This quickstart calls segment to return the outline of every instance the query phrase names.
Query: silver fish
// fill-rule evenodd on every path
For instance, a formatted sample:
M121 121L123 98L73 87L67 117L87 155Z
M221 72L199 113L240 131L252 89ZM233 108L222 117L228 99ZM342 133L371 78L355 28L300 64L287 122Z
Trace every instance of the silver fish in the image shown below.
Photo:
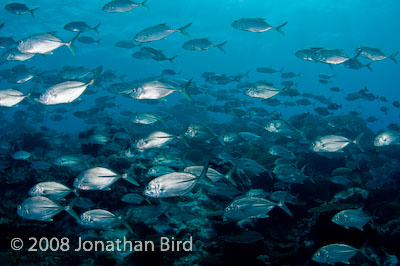
M193 101L192 100L191 96L187 93L186 88L190 85L191 81L192 80L189 80L186 85L181 88L177 88L170 84L165 83L160 81L155 81L143 83L142 85L132 90L131 97L139 100L146 99L160 99L165 97L176 91L177 91L181 92L183 96L184 96L191 101Z
M329 244L331 245L327 245L320 248L313 254L312 259L313 260L319 263L326 263L332 265L336 263L341 263L350 264L349 261L358 251L358 249L356 249L348 245L344 244Z
M348 229L351 227L356 228L362 231L363 231L364 224L365 225L373 219L361 210L363 209L362 208L358 209L350 209L341 211L337 213L332 217L331 221Z
M385 131L375 137L374 142L374 146L379 147L392 145L396 145L400 144L400 131Z
M70 103L77 99L88 87L94 83L94 78L91 81L85 84L85 83L78 81L67 81L53 86L48 89L45 93L40 96L39 102L45 105L53 105L66 103Z
M114 172L106 168L102 167L96 167L87 170L83 172L75 179L73 184L75 188L82 190L110 190L110 186L119 179L121 178L135 185L139 185L134 179L130 177L126 174L121 175Z
M146 3L147 1L148 0L143 0L143 2L141 3L136 3L130 0L115 0L105 4L102 9L104 11L110 13L120 13L127 12L139 6L147 7Z
M193 39L185 42L182 46L182 48L187 50L202 51L207 50L211 48L215 47L219 49L223 52L225 53L225 51L222 47L228 42L226 41L219 44L214 44L206 38L201 38L199 39Z
M62 184L52 181L48 182L42 182L35 185L29 190L29 195L32 196L43 196L56 200L61 199L68 195L69 193L73 192L73 190Z
M132 234L134 232L133 231L129 225L123 220L122 216L117 216L110 212L106 210L100 209L93 209L95 210L90 210L85 212L81 214L80 219L80 224L85 226L104 229L111 228L121 223L123 223Z
M73 55L75 55L75 50L73 46L73 43L76 39L79 36L80 32L71 40L68 42L64 42L60 39L54 35L54 33L51 32L47 33L42 33L33 35L24 39L20 40L17 47L19 51L23 53L34 54L49 54L54 50L62 46L67 46L70 50Z
M244 92L246 95L251 97L256 98L268 99L274 96L280 92L281 90L269 85L262 84L260 85L255 85L251 87L246 89Z
M175 32L179 32L185 35L188 35L186 31L186 29L193 23L190 23L178 29L174 29L165 23L157 25L144 29L135 35L135 41L143 43L144 42L148 42L160 40L165 38L171 34Z
M52 221L52 217L53 217L59 213L64 210L66 211L79 221L78 215L73 211L72 207L77 200L73 201L70 205L66 206L61 206L56 202L48 198L41 196L35 196L24 200L17 208L17 214L25 219L41 221Z
M151 133L148 137L138 140L135 146L139 149L143 149L157 148L161 148L163 147L173 140L177 138L177 136L167 133L159 131Z
M273 29L278 31L279 32L284 35L284 31L283 33L282 28L283 27L289 22L286 22L276 27L274 27L270 25L266 22L264 18L242 18L237 20L236 20L232 23L232 27L239 30L254 32L260 33L263 32Z
M146 196L154 198L164 198L182 196L190 192L198 182L200 180L209 180L209 185L214 183L206 177L207 172L208 168L208 163L204 167L199 177L193 174L183 172L175 172L164 175L156 178L149 182L145 188L143 194Z
M361 151L363 151L362 147L359 145L359 141L364 134L365 133L361 133L356 139L352 141L345 137L341 136L334 135L330 135L322 137L318 137L311 145L312 150L316 152L342 152L343 147L344 148L351 143L355 144L359 147Z
M27 97L29 97L29 93L28 95L25 95L21 92L17 90L11 89L7 89L5 90L0 90L0 106L11 107L19 103Z

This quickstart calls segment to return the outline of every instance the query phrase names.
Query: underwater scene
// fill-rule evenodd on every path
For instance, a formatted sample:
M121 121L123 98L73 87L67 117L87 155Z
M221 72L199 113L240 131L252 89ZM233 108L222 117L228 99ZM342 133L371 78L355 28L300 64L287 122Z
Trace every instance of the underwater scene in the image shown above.
M6 1L0 4L0 237L0 265L346 265L400 265L400 166L399 19L400 1L356 0L168 0L104 0L92 1L64 0Z

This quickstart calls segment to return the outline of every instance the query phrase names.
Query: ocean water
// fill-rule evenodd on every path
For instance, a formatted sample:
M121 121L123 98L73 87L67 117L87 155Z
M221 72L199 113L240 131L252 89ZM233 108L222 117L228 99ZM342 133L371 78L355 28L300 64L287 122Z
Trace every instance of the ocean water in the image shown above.
M399 150L400 141L398 77L400 41L398 35L400 1L354 0L209 1L147 0L143 5L128 0L106 1L59 1L39 0L16 3L3 1L0 8L0 176L2 183L0 207L1 257L6 265L153 265L317 265L321 263L350 263L354 265L397 265L400 253L399 232ZM108 250L95 250L95 241L110 245ZM108 12L106 6L115 3L119 12ZM132 241L133 250L123 249L125 241ZM140 247L149 241L149 250ZM86 240L86 250L78 246ZM14 54L27 58L16 60Z

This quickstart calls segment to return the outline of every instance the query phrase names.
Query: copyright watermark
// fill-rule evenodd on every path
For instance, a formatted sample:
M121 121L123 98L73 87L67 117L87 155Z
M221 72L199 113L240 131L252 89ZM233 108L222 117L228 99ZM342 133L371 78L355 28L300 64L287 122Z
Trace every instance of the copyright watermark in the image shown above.
M109 240L85 240L80 237L72 241L67 237L58 238L56 237L49 238L45 237L40 238L30 237L27 251L32 252L66 252L70 251L79 252L121 252L134 251L138 252L143 251L154 251L157 249L163 252L178 252L182 251L189 252L193 251L193 238L191 237L186 240L177 240L173 237L160 237L159 242L147 240L128 240L125 236L121 239ZM11 241L11 249L15 251L20 251L24 246L24 241L20 238L13 238Z
M22 249L23 247L23 242L21 238L13 238L11 241L11 249L15 251L18 251Z

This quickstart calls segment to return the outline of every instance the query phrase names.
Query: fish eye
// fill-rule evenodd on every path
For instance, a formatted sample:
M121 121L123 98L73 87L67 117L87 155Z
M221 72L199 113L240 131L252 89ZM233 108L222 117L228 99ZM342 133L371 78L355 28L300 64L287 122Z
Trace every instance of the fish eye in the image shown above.
M132 89L132 92L135 93L136 91L136 89Z

